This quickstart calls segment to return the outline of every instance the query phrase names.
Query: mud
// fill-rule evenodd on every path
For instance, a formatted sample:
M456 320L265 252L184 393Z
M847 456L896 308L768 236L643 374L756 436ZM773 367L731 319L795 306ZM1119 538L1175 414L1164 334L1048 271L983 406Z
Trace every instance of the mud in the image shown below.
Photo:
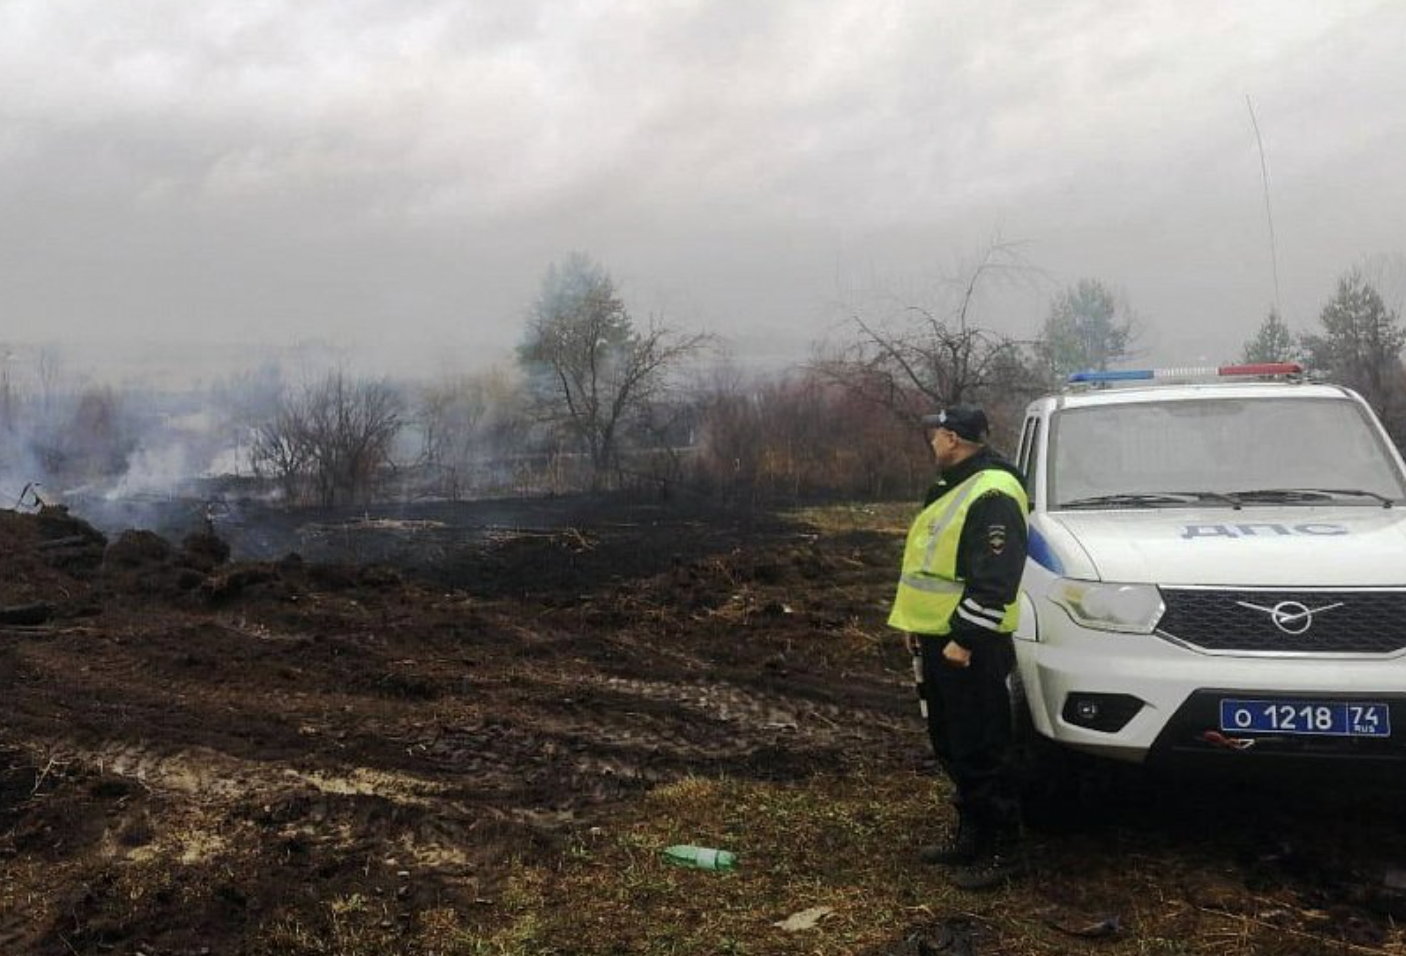
M789 780L820 772L917 759L910 697L899 662L883 665L856 621L874 619L874 583L887 577L893 542L873 536L821 547L813 532L780 521L732 523L644 508L585 519L569 506L532 526L390 525L364 527L357 548L408 551L432 529L440 542L397 568L283 558L226 564L224 550L195 531L178 546L148 531L104 537L66 515L0 515L0 607L47 599L61 609L44 627L0 629L0 954L248 952L276 920L316 927L339 897L376 900L407 932L426 907L449 904L467 913L492 906L511 860L559 852L569 834L599 821L646 788L692 773ZM802 604L791 597L816 580L826 588Z
M414 939L424 914L442 906L489 926L513 861L551 862L650 788L694 773L786 782L831 773L930 770L903 654L881 625L900 542L894 534L825 532L777 517L723 515L680 507L561 500L345 514L276 514L263 526L195 515L166 534L100 532L66 512L0 513L0 608L50 607L38 624L0 623L0 954L7 956L263 954L291 927L326 938L339 903L377 912L385 939ZM1190 939L1206 913L1309 925L1318 938L1387 951L1406 912L1406 838L1398 824L1399 783L1373 790L1335 777L1312 786L1145 778L1111 785L1066 832L1035 835L1038 904L1057 911L1049 926L1102 926L1113 916L1136 928L1129 891ZM916 922L875 953L906 952L952 927ZM992 930L975 927L983 950Z

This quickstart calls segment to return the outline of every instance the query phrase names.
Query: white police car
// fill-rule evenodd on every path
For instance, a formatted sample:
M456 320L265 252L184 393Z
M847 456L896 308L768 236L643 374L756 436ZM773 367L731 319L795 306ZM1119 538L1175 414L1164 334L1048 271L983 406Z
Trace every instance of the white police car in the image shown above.
M1018 455L1031 498L1030 555L1022 587L1017 674L1035 741L1135 763L1182 757L1258 762L1267 757L1347 757L1369 762L1406 760L1406 465L1367 404L1349 389L1307 381L1298 365L1274 364L1199 370L1080 373L1064 393L1039 399L1027 410Z

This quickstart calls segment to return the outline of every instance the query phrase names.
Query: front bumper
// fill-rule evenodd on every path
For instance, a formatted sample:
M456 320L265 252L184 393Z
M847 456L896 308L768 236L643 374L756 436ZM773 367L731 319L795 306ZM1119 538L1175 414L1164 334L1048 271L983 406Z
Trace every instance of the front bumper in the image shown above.
M1108 634L1078 627L1056 606L1042 608L1038 641L1017 641L1020 674L1036 731L1062 744L1101 757L1140 763L1175 757L1223 757L1257 762L1267 757L1348 759L1375 762L1406 761L1406 655L1373 658L1236 656L1205 653L1153 635ZM1219 701L1224 697L1309 700L1371 700L1390 704L1392 735L1386 738L1320 737L1238 733L1236 739L1256 738L1248 747L1227 746L1206 732L1219 732ZM1091 698L1113 701L1121 710L1114 721L1080 710L1079 702Z

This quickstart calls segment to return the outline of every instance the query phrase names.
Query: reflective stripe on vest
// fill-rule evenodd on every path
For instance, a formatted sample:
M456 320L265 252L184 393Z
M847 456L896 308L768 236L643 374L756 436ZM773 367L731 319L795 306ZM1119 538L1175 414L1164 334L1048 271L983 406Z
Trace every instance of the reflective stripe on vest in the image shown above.
M994 492L1008 495L1016 500L1023 516L1028 509L1028 498L1019 481L1010 473L1000 469L985 469L975 474L922 511L912 524L906 541L902 571L895 600L888 622L893 627L913 633L941 636L950 632L952 616L958 609L966 584L956 573L957 557L964 524L971 505L985 494ZM1014 632L1018 619L1018 600L1005 606L1000 623L992 621L993 629L1002 633Z
M936 552L944 531L952 524L953 519L959 516L965 517L964 505L976 489L979 483L973 480L982 473L978 473L935 503L948 505L928 523L928 542L922 570L926 573L932 573ZM919 521L925 516L920 514Z

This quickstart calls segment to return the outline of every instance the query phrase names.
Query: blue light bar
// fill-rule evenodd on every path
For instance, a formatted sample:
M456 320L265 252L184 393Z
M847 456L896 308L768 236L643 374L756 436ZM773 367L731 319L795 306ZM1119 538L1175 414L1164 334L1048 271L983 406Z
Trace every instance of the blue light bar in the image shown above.
M1087 371L1072 373L1068 379L1069 384L1146 380L1154 380L1155 374L1153 370L1118 370L1116 371Z
M1277 362L1201 367L1174 367L1155 369L1129 370L1085 371L1073 373L1068 378L1068 384L1091 384L1150 380L1167 381L1181 381L1237 377L1280 378L1290 378L1303 375L1305 369L1298 363Z

